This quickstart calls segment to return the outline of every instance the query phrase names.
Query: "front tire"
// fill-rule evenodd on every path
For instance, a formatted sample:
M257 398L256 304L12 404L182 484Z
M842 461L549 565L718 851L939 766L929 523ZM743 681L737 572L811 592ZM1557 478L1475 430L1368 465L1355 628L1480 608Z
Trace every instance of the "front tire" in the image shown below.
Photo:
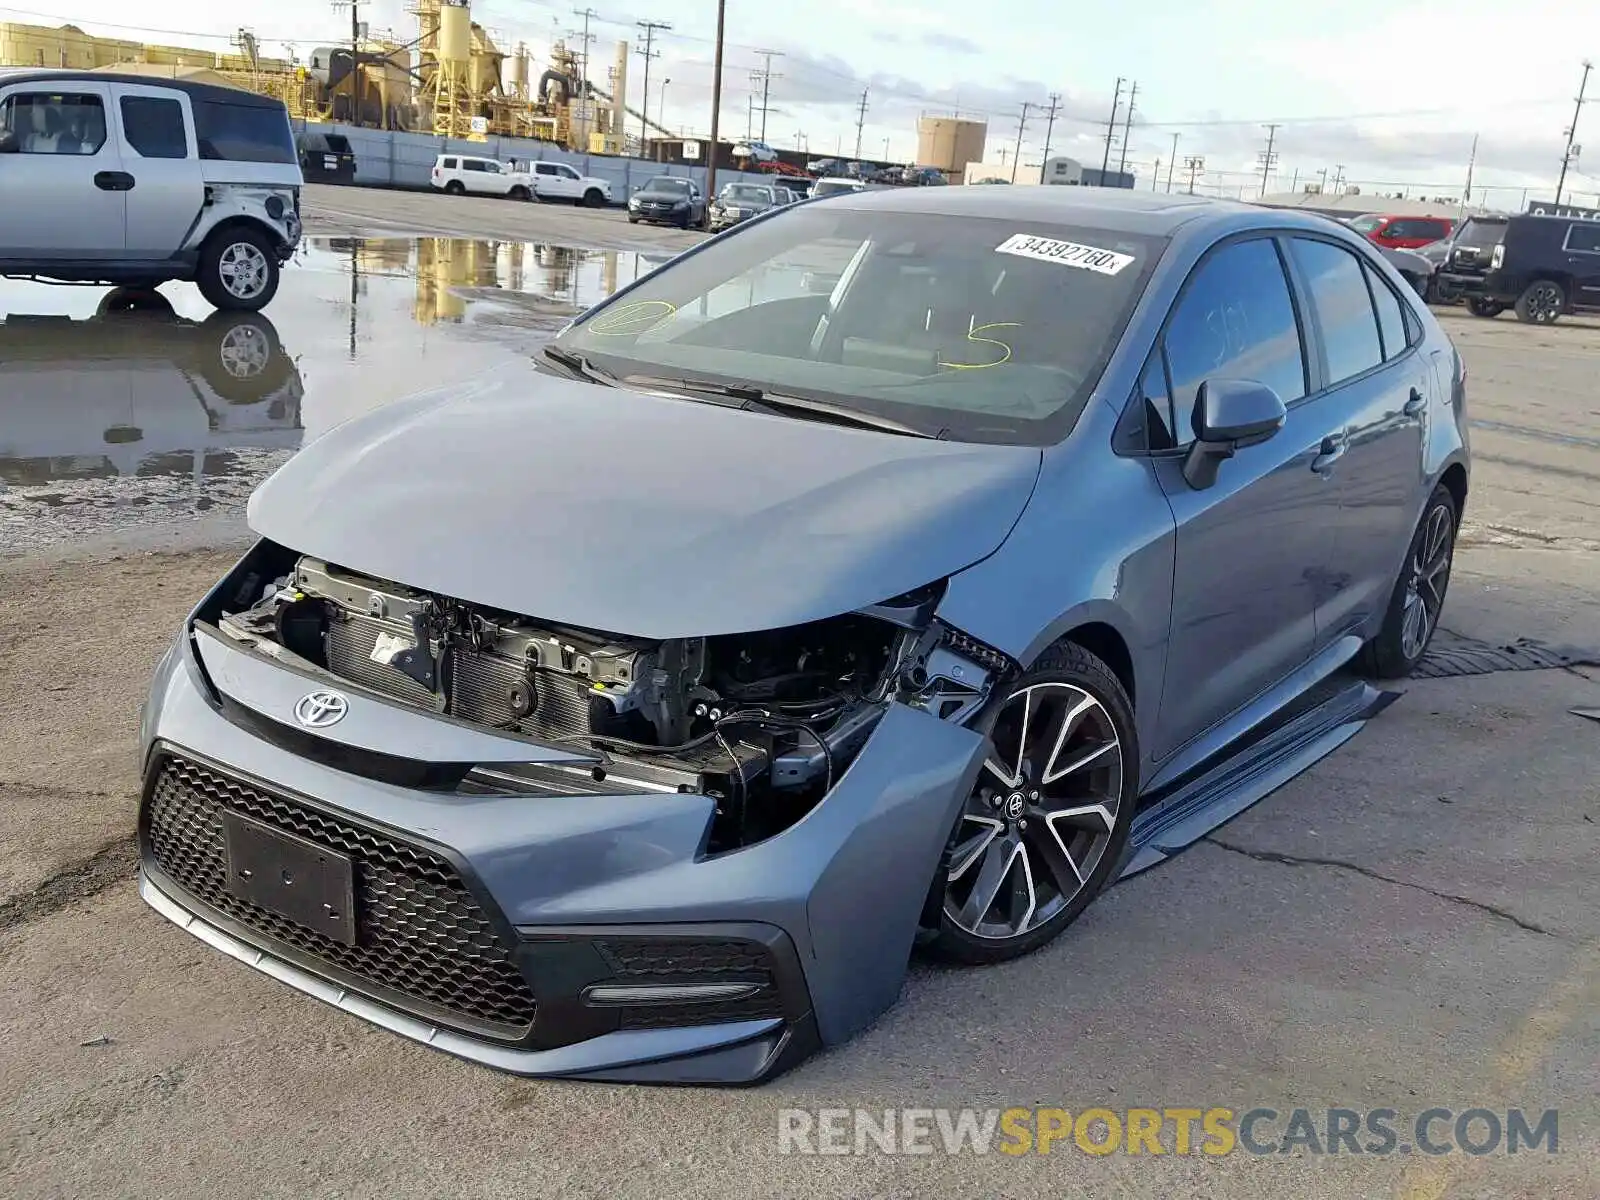
M1453 494L1441 484L1433 492L1411 541L1404 566L1394 586L1381 630L1363 649L1361 665L1366 673L1378 679L1399 679L1408 676L1422 660L1439 624L1453 564L1458 515Z
M604 206L606 199L600 190L592 188L585 192L580 202L584 207L597 208Z
M1068 642L1046 652L1030 671L1012 685L991 716L993 751L964 804L933 885L939 897L937 927L925 948L938 959L967 964L996 963L1028 954L1060 935L1108 883L1119 866L1136 806L1139 760L1132 706L1120 681L1096 655Z
M222 311L258 312L271 301L279 285L279 265L275 251L264 234L241 225L214 233L202 248L196 282L204 298L215 308Z
M1491 319L1496 317L1504 311L1505 305L1499 302L1480 297L1473 297L1468 300L1468 308L1472 315L1482 318Z

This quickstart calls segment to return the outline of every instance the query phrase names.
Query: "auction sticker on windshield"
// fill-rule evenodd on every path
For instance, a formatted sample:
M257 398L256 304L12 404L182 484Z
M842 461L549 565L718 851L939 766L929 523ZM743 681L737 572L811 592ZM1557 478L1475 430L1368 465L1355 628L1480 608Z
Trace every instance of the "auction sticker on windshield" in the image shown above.
M1033 235L1016 234L996 248L996 252L1047 261L1114 276L1136 260L1133 256L1095 247Z

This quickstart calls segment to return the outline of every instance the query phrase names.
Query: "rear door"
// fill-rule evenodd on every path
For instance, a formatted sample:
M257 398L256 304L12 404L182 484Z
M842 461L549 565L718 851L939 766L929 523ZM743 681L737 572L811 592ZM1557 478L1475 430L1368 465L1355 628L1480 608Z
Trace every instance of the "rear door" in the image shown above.
M0 154L0 260L113 260L125 257L127 195L119 144L108 128L109 88L104 83L75 81L59 85L21 84L0 88L0 133L8 136L16 152Z
M1319 647L1351 632L1384 609L1422 501L1424 423L1438 385L1433 369L1416 350L1421 328L1406 299L1390 287L1385 277L1352 249L1308 234L1289 239L1290 260L1302 295L1321 389L1316 400L1331 427L1321 472L1339 496L1339 511L1328 515L1327 557L1321 567L1317 628Z
M1573 304L1589 308L1600 307L1600 221L1573 221L1566 234L1564 244L1572 282L1572 294L1570 299Z
M196 146L194 120L188 95L173 89L121 83L111 85L122 164L133 185L127 193L127 254L134 259L165 259L179 250L204 206L204 183Z
M1270 235L1225 243L1210 252L1187 281L1144 376L1150 412L1162 420L1151 433L1159 477L1177 522L1171 632L1155 754L1167 757L1305 664L1315 649L1316 574L1327 556L1328 531L1339 510L1335 487L1312 469L1328 431L1321 406L1309 400L1305 347L1278 245ZM1221 467L1214 485L1197 491L1184 480L1181 453L1194 441L1194 410L1198 385L1212 378L1252 379L1271 386L1289 408L1285 428L1262 444L1241 449Z

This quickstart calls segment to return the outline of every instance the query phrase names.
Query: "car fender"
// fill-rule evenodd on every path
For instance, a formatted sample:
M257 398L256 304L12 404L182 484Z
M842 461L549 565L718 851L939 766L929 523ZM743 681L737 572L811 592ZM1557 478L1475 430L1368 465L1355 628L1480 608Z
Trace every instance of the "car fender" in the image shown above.
M291 206L286 206L284 220L275 222L268 216L264 203L271 194L279 193L280 189L263 186L214 186L208 187L208 201L199 211L181 248L187 251L198 250L214 230L226 223L242 221L257 227L281 247L293 247L298 241L302 230Z

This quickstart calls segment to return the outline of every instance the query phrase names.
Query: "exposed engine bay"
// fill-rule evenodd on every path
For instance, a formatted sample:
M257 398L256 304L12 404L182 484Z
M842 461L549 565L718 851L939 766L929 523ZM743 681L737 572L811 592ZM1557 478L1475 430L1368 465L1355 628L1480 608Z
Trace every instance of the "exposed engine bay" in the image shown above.
M931 587L864 610L797 627L735 635L653 641L554 625L393 584L264 544L236 572L213 619L220 634L279 659L290 656L343 682L467 722L595 754L593 770L472 771L461 789L572 794L640 791L704 793L718 803L710 850L757 842L796 822L828 791L862 747L891 699L914 704L943 719L965 720L979 709L1003 663L992 661L932 618L941 589Z

